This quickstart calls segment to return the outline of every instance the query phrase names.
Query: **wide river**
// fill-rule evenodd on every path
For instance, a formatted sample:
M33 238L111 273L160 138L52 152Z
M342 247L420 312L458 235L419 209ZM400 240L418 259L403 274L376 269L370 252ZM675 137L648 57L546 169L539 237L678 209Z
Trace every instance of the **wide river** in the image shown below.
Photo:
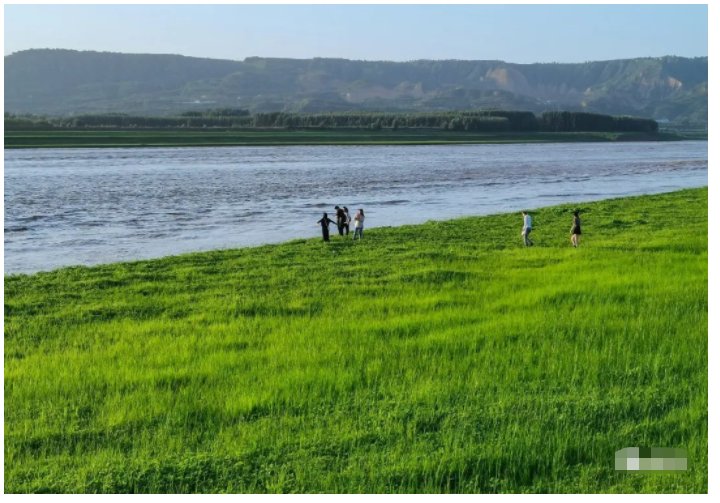
M333 218L334 205L348 206L352 212L364 207L367 228L536 208L554 204L660 192L707 185L707 141L643 143L582 143L434 146L377 146L61 149L4 150L5 207L4 258L5 273L33 272L71 265L103 263L157 257L193 251L247 246L321 235L317 221L325 211Z

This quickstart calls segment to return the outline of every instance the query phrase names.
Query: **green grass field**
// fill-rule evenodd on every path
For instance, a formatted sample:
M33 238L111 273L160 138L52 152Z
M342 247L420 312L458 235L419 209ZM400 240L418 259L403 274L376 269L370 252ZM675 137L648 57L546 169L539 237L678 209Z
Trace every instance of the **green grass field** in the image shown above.
M209 128L205 129L145 129L123 130L93 129L83 130L5 131L5 148L118 147L215 146L340 145L396 145L474 143L528 143L551 142L657 141L682 140L682 137L668 132L654 133L542 133L492 133L434 130L381 130L377 131L358 129L296 130L278 129L274 130Z
M184 255L164 259L5 277L5 488L6 492L707 492L708 477L708 295L707 192L707 188L535 210L534 248L521 246L521 215L507 214L366 231L364 241L310 239L254 248ZM614 472L614 451L631 446L687 448L689 471L661 473ZM582 211L584 236L580 249L571 248L568 233L574 206Z

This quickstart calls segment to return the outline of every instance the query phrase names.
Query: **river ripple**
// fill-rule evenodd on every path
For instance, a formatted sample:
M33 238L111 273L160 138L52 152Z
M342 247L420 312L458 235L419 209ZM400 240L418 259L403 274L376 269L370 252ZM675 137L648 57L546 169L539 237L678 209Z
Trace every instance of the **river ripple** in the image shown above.
M5 273L32 272L79 264L93 264L156 257L201 250L247 246L320 235L317 221L324 210L331 214L336 204L365 209L367 228L518 210L560 203L666 191L707 185L707 141L642 143L585 143L425 146L380 146L58 149L5 150Z

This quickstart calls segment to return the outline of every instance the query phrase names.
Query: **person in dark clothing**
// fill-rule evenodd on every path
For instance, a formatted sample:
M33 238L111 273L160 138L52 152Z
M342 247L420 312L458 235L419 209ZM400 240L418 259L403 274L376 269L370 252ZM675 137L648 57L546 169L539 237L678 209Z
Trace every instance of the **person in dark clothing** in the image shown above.
M321 225L323 238L324 241L329 241L329 224L332 223L338 225L328 217L327 213L323 213L323 216L317 223Z
M344 229L345 231L345 235L349 237L350 233L350 217L349 212L350 214L348 207L344 206L343 209L345 217L345 225Z
M341 236L344 235L345 226L347 221L344 210L338 206L335 206L336 214L336 218L337 222L336 225Z
M581 224L579 216L579 211L573 211L573 219L571 229L571 242L573 246L577 248L579 245L579 241L581 233Z

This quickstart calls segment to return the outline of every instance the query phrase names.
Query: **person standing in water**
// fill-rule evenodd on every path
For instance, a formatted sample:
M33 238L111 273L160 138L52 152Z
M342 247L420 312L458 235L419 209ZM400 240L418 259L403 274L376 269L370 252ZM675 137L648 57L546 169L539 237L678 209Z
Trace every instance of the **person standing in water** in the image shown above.
M579 211L573 211L573 219L571 229L571 242L573 246L577 248L579 246L579 242L581 233L581 224L579 216Z
M522 212L523 218L523 228L521 234L523 237L525 246L532 246L534 243L530 240L529 236L532 230L532 217L525 211Z
M327 213L323 213L323 216L317 223L321 225L323 238L324 241L329 241L329 224L332 223L338 225L328 217Z
M336 205L335 207L336 213L336 218L337 222L336 225L341 236L344 235L344 231L346 226L346 220L345 213L343 209Z
M353 241L357 238L362 239L363 235L364 221L365 218L363 209L359 209L354 217L354 232Z

